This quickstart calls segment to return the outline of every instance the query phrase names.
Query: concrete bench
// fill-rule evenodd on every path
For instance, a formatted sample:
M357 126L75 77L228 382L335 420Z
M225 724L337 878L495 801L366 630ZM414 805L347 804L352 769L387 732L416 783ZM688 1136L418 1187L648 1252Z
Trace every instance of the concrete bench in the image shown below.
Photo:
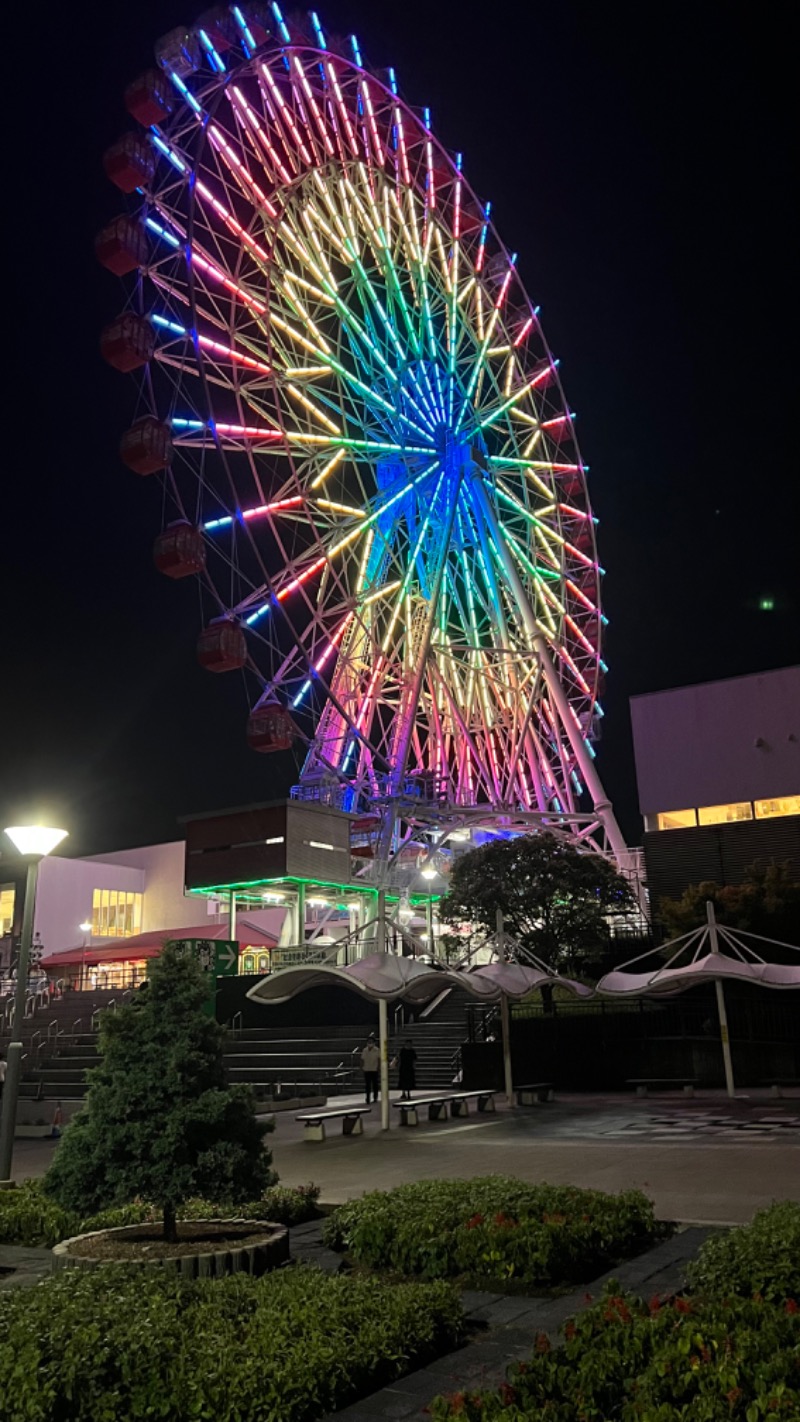
M518 1106L528 1106L540 1103L552 1102L554 1098L554 1091L553 1084L548 1082L541 1082L517 1086L515 1089Z
M363 1116L370 1114L370 1106L356 1107L351 1106L322 1111L311 1111L295 1116L296 1120L304 1124L304 1139L308 1141L322 1141L326 1140L325 1121L342 1119L342 1135L363 1135Z
M469 1100L477 1100L478 1111L495 1110L494 1090L478 1090L470 1092L450 1093L433 1097L421 1097L393 1102L392 1107L400 1111L400 1126L415 1126L419 1124L418 1109L427 1107L429 1122L447 1118L447 1109L449 1105L452 1118L468 1114Z
M769 1085L771 1094L774 1098L778 1098L782 1097L782 1088L789 1088L800 1087L800 1078L773 1078L763 1082L762 1085Z
M628 1079L626 1084L635 1087L637 1096L646 1097L648 1093L648 1088L667 1090L671 1088L682 1087L684 1094L691 1097L694 1093L694 1088L698 1083L697 1079L682 1077L675 1078L652 1078Z

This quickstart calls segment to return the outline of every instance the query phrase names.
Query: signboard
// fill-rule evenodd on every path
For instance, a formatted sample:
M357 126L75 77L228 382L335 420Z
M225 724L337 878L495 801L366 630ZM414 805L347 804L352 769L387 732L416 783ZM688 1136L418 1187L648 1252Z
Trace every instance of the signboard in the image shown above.
M217 977L235 975L238 971L238 943L234 940L206 939L174 939L169 942L182 952L194 956L207 976L207 1001L206 1010L209 1016L214 1016L216 1003Z

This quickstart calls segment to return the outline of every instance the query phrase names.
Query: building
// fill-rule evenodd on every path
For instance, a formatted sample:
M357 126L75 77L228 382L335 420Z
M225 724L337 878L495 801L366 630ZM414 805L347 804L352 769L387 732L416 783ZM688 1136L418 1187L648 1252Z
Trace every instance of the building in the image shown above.
M65 971L79 961L85 977L96 969L113 985L135 965L141 973L155 943L169 935L227 937L230 907L226 900L191 896L185 890L184 878L186 847L183 839L165 843L74 859L52 854L40 862L33 925L35 947L45 960L64 954ZM9 971L21 925L25 872L18 861L0 860L0 975ZM252 906L236 935L250 971L257 971L266 946L279 940L285 909Z
M631 712L639 803L643 818L646 873L652 904L664 897L679 897L688 885L710 880L725 884L741 883L747 867L755 861L790 862L800 880L800 666L631 697Z

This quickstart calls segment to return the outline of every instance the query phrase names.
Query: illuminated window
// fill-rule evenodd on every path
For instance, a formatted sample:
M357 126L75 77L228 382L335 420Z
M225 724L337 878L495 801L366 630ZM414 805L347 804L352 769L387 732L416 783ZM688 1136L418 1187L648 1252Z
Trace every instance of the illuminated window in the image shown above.
M755 801L755 816L759 819L800 814L800 795L795 795L771 799Z
M11 932L13 924L15 897L15 889L13 885L0 886L0 937Z
M706 807L701 807L698 811L699 825L710 825L752 820L753 816L753 810L751 802L739 802L735 803Z
M244 974L253 974L255 970L255 959L253 954L245 954L243 960L243 970Z
M668 812L659 813L657 817L659 830L675 829L695 826L697 822L696 810L692 809L676 810Z
M92 916L92 936L129 938L139 932L141 927L142 902L143 894L119 890L95 889L93 893Z

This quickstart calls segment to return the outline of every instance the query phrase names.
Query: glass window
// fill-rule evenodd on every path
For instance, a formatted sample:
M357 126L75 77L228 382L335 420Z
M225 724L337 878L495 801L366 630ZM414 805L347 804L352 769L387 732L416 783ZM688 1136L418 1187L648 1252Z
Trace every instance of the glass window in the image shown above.
M776 799L761 800L755 801L755 816L759 819L800 814L800 795L780 797Z
M12 931L14 914L15 896L15 889L13 885L0 886L0 937Z
M255 969L255 962L254 955L250 954L245 954L243 962L243 968L244 974L253 974Z
M143 895L139 893L104 889L95 889L93 893L92 916L92 935L100 937L115 937L126 938L132 936L140 931Z
M659 813L657 817L659 830L675 829L695 826L697 822L696 810L692 809L686 810L677 810Z
M753 810L751 802L739 802L735 803L706 807L701 807L698 811L699 825L710 825L750 820L753 818Z

